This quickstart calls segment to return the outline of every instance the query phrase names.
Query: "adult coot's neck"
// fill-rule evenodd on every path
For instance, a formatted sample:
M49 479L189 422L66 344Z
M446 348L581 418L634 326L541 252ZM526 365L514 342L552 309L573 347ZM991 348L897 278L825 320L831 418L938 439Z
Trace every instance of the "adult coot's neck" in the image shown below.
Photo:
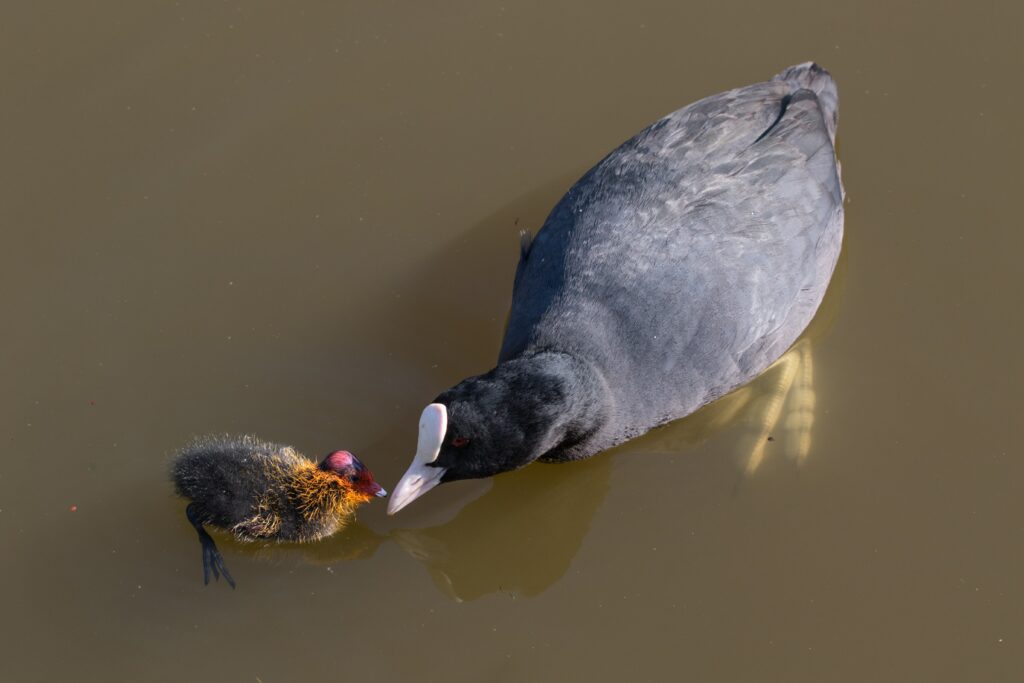
M611 408L607 388L599 373L589 364L567 353L554 351L540 351L507 360L488 373L467 379L439 396L435 401L447 406L448 426L440 452L433 466L445 469L442 481L484 477L521 467L537 459L570 459L574 448L593 437L606 422Z

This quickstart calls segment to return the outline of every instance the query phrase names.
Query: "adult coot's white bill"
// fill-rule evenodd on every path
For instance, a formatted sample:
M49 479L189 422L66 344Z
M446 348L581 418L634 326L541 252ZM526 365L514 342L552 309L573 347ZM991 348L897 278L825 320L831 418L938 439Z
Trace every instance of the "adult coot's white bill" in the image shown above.
M580 179L556 206L531 244L525 244L515 276L511 314L496 369L465 380L437 397L421 416L418 448L410 467L396 487L387 511L395 513L439 483L489 476L537 461L564 461L584 458L684 416L757 376L782 354L807 326L823 297L841 248L844 196L833 146L838 107L836 86L827 71L811 62L787 69L770 81L711 96L661 119L618 148Z

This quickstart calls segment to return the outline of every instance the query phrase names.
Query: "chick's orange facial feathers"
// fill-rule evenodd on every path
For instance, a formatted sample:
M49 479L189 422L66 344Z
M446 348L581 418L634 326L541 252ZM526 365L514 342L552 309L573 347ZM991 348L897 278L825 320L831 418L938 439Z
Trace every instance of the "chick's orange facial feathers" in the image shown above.
M375 481L371 472L364 467L356 476L355 480L352 483L352 488L356 491L369 497L380 497L387 494L383 488Z
M373 497L380 497L387 494L384 490L375 480L369 469L354 455L348 451L340 450L329 454L325 459L322 468L334 473L342 480L343 485L354 493L368 500Z

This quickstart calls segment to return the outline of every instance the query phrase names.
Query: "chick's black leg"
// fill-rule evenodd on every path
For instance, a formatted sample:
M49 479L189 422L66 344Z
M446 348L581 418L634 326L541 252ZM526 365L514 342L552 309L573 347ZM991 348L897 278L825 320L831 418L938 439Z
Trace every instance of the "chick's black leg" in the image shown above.
M210 573L217 581L222 574L227 582L234 590L235 582L226 568L222 557L215 544L214 540L205 530L195 503L190 503L186 509L186 514L189 520L196 530L202 547L203 559L203 571L204 585L208 584Z

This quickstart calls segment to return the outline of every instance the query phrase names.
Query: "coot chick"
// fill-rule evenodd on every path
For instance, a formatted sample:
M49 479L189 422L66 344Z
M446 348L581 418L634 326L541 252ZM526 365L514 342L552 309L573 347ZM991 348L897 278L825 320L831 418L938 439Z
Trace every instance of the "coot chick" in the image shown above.
M422 414L418 447L411 466L395 488L387 511L393 514L440 483L495 475L539 460L559 462L585 458L686 415L756 377L784 353L804 330L821 302L840 251L843 221L843 193L834 146L839 97L830 74L814 63L788 68L771 80L708 97L664 117L615 150L579 180L558 203L531 244L525 239L514 280L511 312L496 368L441 393Z
M218 436L197 439L182 449L172 463L172 477L178 494L192 501L186 508L187 517L197 530L203 551L204 585L212 574L216 580L222 574L233 589L235 584L204 524L229 532L242 541L264 540L302 542L321 539L342 529L358 506L387 493L375 480L370 471L352 454L343 450L330 453L318 464L302 456L291 447L265 442L253 436L230 437Z

